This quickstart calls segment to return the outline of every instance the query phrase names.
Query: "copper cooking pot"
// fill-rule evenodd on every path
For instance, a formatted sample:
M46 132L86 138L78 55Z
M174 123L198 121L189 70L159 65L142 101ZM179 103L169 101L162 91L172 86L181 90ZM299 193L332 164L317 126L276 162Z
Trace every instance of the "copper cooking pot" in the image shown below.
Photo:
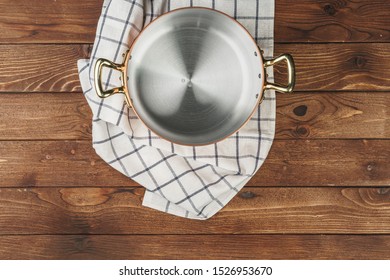
M125 56L123 64L117 64L102 58L98 60L95 66L95 87L98 95L102 98L121 93L125 94L127 103L148 128L158 135L174 143L197 146L211 144L224 139L236 132L246 123L263 99L265 90L270 89L286 93L292 92L295 84L294 61L288 53L271 60L264 60L261 50L246 29L234 19L223 13L207 8L183 8L165 14L157 18L142 31ZM285 60L288 67L288 82L286 86L270 83L266 79L265 68ZM121 72L123 86L104 91L102 84L102 70L104 66Z

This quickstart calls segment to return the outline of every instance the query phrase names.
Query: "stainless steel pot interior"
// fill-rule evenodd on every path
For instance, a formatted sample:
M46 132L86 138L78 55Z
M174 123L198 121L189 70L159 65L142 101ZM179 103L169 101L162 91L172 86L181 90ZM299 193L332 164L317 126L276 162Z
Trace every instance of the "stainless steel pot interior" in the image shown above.
M240 128L249 118L261 99L264 83L264 69L262 57L254 41L244 28L226 15L207 9L194 8L179 10L160 17L143 31L131 48L127 71L128 80L127 85L133 108L142 121L154 132L164 138L176 143L191 145L203 145L216 142L232 134Z

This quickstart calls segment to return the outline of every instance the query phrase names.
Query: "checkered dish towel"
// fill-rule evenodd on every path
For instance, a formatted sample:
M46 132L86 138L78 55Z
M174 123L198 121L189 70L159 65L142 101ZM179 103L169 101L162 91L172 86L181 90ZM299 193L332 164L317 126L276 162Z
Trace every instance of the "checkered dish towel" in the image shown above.
M122 64L123 55L143 28L158 16L168 11L183 7L200 6L217 9L235 18L248 29L265 53L265 57L273 57L274 0L133 0L106 0L103 5L91 58L78 61L80 80L84 94L93 112L93 146L99 156L111 166L146 188L143 205L179 216L195 219L208 219L225 206L243 187L259 169L267 156L273 142L275 130L275 113L276 109L275 92L266 91L264 101L247 124L236 134L218 143L206 146L196 147L183 146L171 143L158 137L145 126L125 104L125 95L116 95L103 100L97 96L93 84L93 69L97 58L105 58ZM106 71L103 81L110 87L120 86L120 74L115 71ZM268 73L272 82L273 70L268 67Z

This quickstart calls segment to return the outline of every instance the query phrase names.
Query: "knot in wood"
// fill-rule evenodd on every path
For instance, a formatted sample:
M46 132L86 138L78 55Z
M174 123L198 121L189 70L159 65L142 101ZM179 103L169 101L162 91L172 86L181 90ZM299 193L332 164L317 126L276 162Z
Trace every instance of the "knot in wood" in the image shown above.
M383 188L379 188L378 187L377 192L379 195L384 195L389 193L390 192L390 188L389 188L381 187Z
M307 112L308 107L306 105L303 105L299 106L295 108L294 109L293 111L296 116L305 116Z
M240 195L241 198L248 199L254 198L256 196L253 192L249 191L245 191L247 192L242 192Z
M365 67L367 63L367 59L363 56L361 55L359 55L355 57L355 59L354 63L356 67L360 69Z
M374 169L375 165L371 163L367 165L367 169L368 171L372 171Z
M325 13L331 16L334 16L335 15L337 11L335 7L333 5L329 4L328 4L324 6L324 9Z
M305 137L309 136L310 132L308 128L304 126L298 126L296 129L296 133L297 133L299 137Z

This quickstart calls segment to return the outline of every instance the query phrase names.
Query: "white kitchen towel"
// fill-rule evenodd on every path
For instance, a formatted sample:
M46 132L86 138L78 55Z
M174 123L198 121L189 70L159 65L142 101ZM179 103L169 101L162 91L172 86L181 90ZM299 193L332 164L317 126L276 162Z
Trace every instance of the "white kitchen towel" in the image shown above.
M102 13L98 22L96 38L90 59L80 59L78 65L81 84L84 94L93 112L93 146L100 157L111 166L146 188L142 205L176 215L193 219L208 219L220 210L235 196L260 168L268 154L274 138L276 102L274 91L266 91L263 103L257 109L248 123L236 134L216 144L199 147L191 147L174 144L160 138L147 129L143 124L127 106L123 95L116 95L103 100L97 96L93 84L93 69L97 58L105 58L122 64L123 55L143 28L160 15L168 11L183 7L196 6L209 7L223 12L238 20L250 32L264 52L265 57L273 57L274 0L111 0L106 0L103 5ZM119 72L107 70L102 79L108 88L121 85ZM268 67L268 80L273 81L273 69Z

